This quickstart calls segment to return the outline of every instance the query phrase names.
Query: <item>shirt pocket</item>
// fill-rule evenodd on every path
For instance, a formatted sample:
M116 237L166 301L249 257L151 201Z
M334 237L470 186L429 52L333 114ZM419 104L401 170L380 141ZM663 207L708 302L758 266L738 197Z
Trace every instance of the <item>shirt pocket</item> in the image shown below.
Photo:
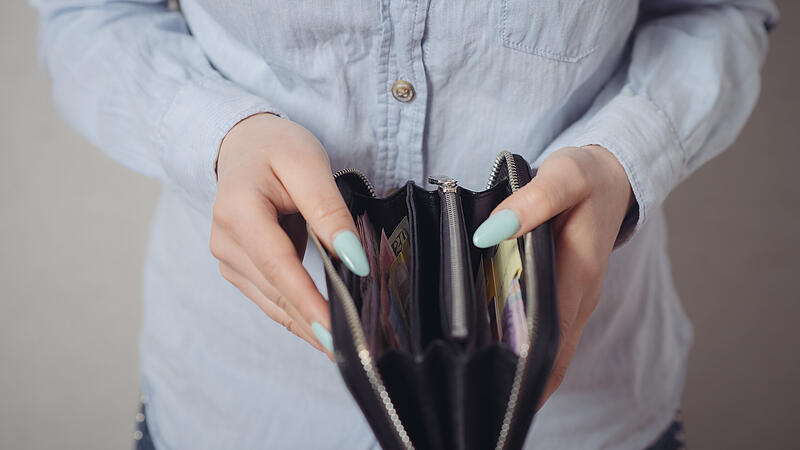
M628 2L624 0L500 0L499 34L503 45L509 48L530 54L554 60L571 63L579 62L596 51L610 36L604 35L604 31L609 32L608 26L614 18Z

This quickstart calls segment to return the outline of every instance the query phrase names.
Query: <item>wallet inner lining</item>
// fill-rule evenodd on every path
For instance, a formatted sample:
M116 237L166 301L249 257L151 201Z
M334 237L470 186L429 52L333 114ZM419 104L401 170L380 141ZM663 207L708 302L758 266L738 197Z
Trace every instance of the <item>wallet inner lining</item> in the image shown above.
M367 277L343 276L357 306L370 352L378 359L388 349L420 355L435 341L448 339L446 329L447 289L441 290L445 268L441 267L441 250L446 243L442 242L442 207L439 195L410 183L383 200L352 191L346 200L356 222L370 265L370 273ZM469 287L468 309L470 326L468 341L457 343L470 352L495 342L505 342L513 351L515 343L503 338L503 331L516 324L503 318L504 299L489 301L492 287L498 284L493 278L490 262L497 258L498 246L482 249L475 247L470 240L474 232L496 206L512 192L506 181L489 190L479 193L460 189L460 198L467 252L462 263L471 268L468 282L475 284ZM347 269L338 271L344 276Z
M523 248L521 239L509 241L484 249L479 248L471 244L471 238L477 228L487 219L494 208L513 192L507 180L503 180L494 187L483 192L461 191L461 198L465 227L470 240L470 265L475 286L474 312L475 316L475 347L480 348L495 342L501 342L516 354L527 339L527 329L525 296L522 290L524 283L522 267Z

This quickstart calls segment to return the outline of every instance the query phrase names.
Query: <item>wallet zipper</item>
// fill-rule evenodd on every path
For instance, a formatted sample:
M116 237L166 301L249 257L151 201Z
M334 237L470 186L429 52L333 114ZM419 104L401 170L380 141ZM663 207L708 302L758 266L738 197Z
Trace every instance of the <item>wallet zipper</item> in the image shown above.
M504 450L508 443L508 435L516 418L519 402L519 394L527 373L526 368L529 356L535 340L535 326L538 297L535 273L535 261L533 257L533 239L532 232L528 232L523 235L524 275L524 281L529 300L527 307L526 316L529 333L529 341L523 344L519 352L518 361L510 393L507 408L503 419L495 450ZM486 188L492 188L496 183L504 162L507 170L509 184L513 193L520 189L519 179L516 165L513 155L507 151L503 151L497 156Z
M332 275L333 285L340 297L344 299L343 305L348 326L353 337L358 357L373 391L382 404L383 410L391 424L402 447L410 450L414 447L395 409L367 347L360 320L355 304L346 286L334 269L330 258L314 233L309 227L309 235L322 256L323 264ZM525 378L527 361L535 340L535 315L537 296L533 252L533 242L532 233L528 232L523 237L525 286L531 300L527 306L526 314L530 336L529 341L522 345L506 409L495 449L502 450L507 446L509 432L515 420L519 401L519 394ZM505 151L499 154L493 166L489 179L488 188L494 187L504 161L512 193L520 188L516 165L512 153ZM447 177L428 178L432 184L438 184L445 193L448 222L460 232L453 217L457 218L456 200L457 182L451 179L445 185L437 182ZM334 178L347 174L354 174L360 178L372 197L377 197L374 188L364 173L356 169L348 168L335 172ZM460 253L460 246L451 244L451 250L456 247ZM466 330L466 317L462 323ZM448 205L447 197L453 197ZM455 270L460 273L463 278L463 271ZM460 303L463 308L466 303Z
M358 311L351 295L343 281L334 268L331 260L321 243L309 226L308 233L320 255L326 270L330 275L334 288L341 299L347 324L352 337L359 360L373 392L382 406L383 411L389 421L401 448L408 450L414 449L409 436L395 408L367 346ZM357 169L345 168L334 173L334 179L347 174L354 174L363 182L371 197L377 197L373 186L366 175Z
M358 169L350 168L345 168L338 171L333 174L334 179L336 179L343 175L350 174L356 175L361 180L371 196L376 198L376 192L373 186L366 175Z
M427 182L437 185L443 193L446 223L449 239L450 277L451 283L450 290L452 297L450 322L451 326L451 336L460 339L466 338L468 334L466 307L467 299L466 284L463 265L459 264L464 260L463 249L463 241L459 219L458 208L458 185L456 180L446 176L429 176Z

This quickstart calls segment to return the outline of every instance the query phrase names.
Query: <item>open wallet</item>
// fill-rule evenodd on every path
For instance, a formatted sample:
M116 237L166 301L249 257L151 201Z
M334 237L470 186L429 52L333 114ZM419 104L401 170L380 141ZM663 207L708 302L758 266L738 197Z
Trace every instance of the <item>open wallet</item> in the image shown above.
M336 183L354 219L370 265L370 274L359 278L328 253L313 233L309 233L324 262L327 283L335 359L345 382L363 412L381 446L386 449L521 449L536 411L558 348L558 323L556 302L553 240L549 221L520 237L485 249L474 246L470 237L501 201L531 180L535 173L523 157L502 151L492 167L487 189L478 193L460 187L448 177L430 177L429 182L439 187L431 192L411 182L385 198L378 198L365 174L350 168L335 173Z

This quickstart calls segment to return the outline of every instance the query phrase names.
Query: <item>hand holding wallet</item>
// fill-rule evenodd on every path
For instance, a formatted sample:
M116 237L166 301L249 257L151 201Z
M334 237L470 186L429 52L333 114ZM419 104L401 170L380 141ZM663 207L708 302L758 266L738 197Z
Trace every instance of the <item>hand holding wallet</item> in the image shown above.
M335 174L336 182L356 224L370 264L370 275L358 277L329 255L310 229L309 234L322 257L326 273L335 357L340 372L384 449L521 449L535 413L558 348L558 322L555 291L554 248L549 221L518 238L483 250L471 244L471 235L501 201L531 180L535 173L523 157L503 151L492 168L487 190L478 193L467 190L448 177L432 177L428 180L439 188L430 192L412 183L385 198L378 199L366 175L348 168Z

